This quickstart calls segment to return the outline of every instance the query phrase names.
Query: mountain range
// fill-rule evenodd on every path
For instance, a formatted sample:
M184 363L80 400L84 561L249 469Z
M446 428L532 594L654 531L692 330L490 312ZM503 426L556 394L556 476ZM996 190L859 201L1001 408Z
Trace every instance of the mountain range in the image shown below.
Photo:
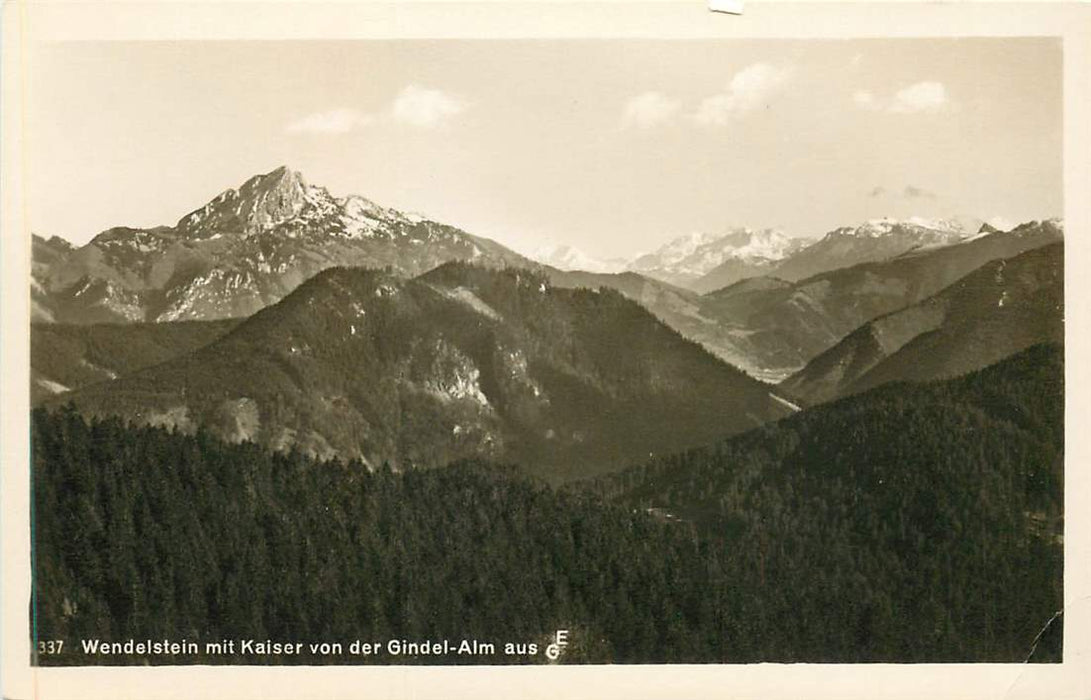
M571 249L554 249L551 259L559 268L531 260L495 242L421 217L380 206L360 196L334 197L325 189L307 183L300 174L283 166L226 191L170 227L139 229L120 227L107 230L77 249L60 238L33 237L32 318L37 323L90 324L188 321L246 317L280 299L315 274L331 266L383 268L403 277L412 277L450 261L469 261L481 266L530 268L545 273L556 287L611 287L639 302L686 337L699 339L710 351L725 359L733 356L708 321L697 314L697 294L634 272L610 272L621 268L616 262L598 264ZM69 382L52 376L52 382L69 387ZM580 266L593 268L592 272L564 269Z
M703 294L727 287L744 279L760 276L771 276L791 281L797 281L827 271L860 263L884 260L910 251L957 243L971 236L960 220L912 218L901 220L885 218L867 221L860 225L837 228L818 238L791 237L775 229L734 228L718 233L693 233L673 239L652 253L639 256L627 265L629 269Z
M833 270L794 282L774 277L751 278L700 297L698 314L718 336L721 354L755 376L774 381L782 380L865 323L880 316L917 303L934 294L992 260L1007 258L1063 239L1063 223L1057 220L1027 223L1007 232L983 232L950 245L915 249L879 262L863 263Z
M223 193L169 227L109 229L77 249L61 239L33 237L31 360L36 632L91 638L442 638L454 633L541 641L556 628L572 631L568 662L694 663L809 662L1000 662L1061 659L1064 546L1064 224L1059 220L1031 221L1007 230L920 219L869 221L806 242L769 229L686 236L628 263L595 261L570 248L542 250L534 261L490 240L356 196L336 197L282 167ZM291 662L370 663L351 656ZM71 650L49 663L87 664ZM108 663L148 663L137 655L118 655ZM253 658L223 656L211 663L253 663ZM397 663L447 662L408 654ZM475 662L519 663L498 653Z
M722 362L666 326L639 305L612 290L565 289L552 286L547 276L528 270L499 270L450 262L414 279L368 269L331 268L313 277L282 300L257 313L209 344L156 365L62 394L47 403L73 403L92 415L119 415L145 424L168 425L191 432L201 425L230 441L253 440L280 450L294 445L316 456L358 457L370 465L437 466L468 455L514 460L544 475L573 476L615 467L658 452L683 449L787 415L793 408L771 393L771 388Z
M229 189L169 227L138 229L119 227L105 231L80 248L68 249L38 238L34 243L35 258L35 319L70 322L206 320L249 315L278 300L319 271L335 265L387 268L401 275L417 275L449 260L472 260L485 265L532 265L527 259L494 242L427 219L380 206L360 196L334 197L324 188L308 184L299 173L284 167L252 177L237 189Z
M294 446L322 458L338 455L364 459L368 464L433 465L464 457L509 458L551 475L566 477L616 467L648 453L683 449L782 417L803 406L897 379L930 379L968 371L1062 333L1060 285L1062 222L1032 222L1002 232L985 225L973 236L952 221L877 220L833 231L816 241L795 240L773 230L734 229L721 235L685 237L631 263L627 271L566 270L530 260L492 241L355 196L335 197L284 166L224 192L171 227L109 229L78 249L59 238L33 240L32 400L49 405L72 401L91 414L117 413L144 423L209 428L228 441L255 440L278 450ZM583 260L575 251L556 249L554 262L569 267ZM703 295L692 288L734 276L746 277Z
M775 268L777 263L790 257L807 247L809 240L789 237L779 231L771 229L754 230L747 228L734 228L718 234L694 233L673 239L652 253L639 256L628 265L628 269L680 286L700 292L717 288L705 280L719 270L719 277L728 280L718 286L724 286L737 279L765 274Z

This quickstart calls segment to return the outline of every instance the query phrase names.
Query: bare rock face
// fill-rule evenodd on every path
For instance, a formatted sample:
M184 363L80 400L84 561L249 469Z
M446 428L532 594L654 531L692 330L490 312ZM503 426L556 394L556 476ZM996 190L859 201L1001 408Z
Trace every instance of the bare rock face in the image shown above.
M255 176L246 181L238 190L228 189L203 207L182 218L176 227L182 235L202 237L227 232L246 237L271 228L280 223L292 220L300 215L308 203L307 195L308 187L299 173L282 166L269 173Z

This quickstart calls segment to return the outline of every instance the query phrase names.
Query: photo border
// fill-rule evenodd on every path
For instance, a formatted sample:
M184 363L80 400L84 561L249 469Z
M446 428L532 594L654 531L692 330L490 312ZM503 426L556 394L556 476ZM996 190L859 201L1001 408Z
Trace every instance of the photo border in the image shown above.
M1091 137L1091 5L1046 3L806 3L748 2L741 16L710 12L704 2L455 2L220 2L198 3L130 2L10 2L4 6L0 129L3 135L0 169L0 260L4 269L0 299L0 488L3 548L2 643L3 697L8 698L324 698L347 697L479 698L808 697L855 698L1091 698L1091 472L1091 434L1084 428L1091 413L1091 355L1088 313L1091 291L1085 270L1091 262ZM332 666L300 667L228 666L32 668L29 664L30 539L29 466L29 238L22 174L26 167L24 95L34 70L35 48L42 42L146 40L302 40L460 38L663 38L667 39L951 37L965 36L1058 36L1064 41L1064 160L1066 264L1065 626L1063 664L804 664L508 667Z

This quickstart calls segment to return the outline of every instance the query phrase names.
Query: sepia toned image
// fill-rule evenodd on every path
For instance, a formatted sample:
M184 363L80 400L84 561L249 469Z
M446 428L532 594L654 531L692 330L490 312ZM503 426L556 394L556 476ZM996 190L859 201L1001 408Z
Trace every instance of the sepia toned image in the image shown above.
M30 667L654 666L1036 664L1061 668L1066 660L1066 296L1065 43L1058 36L849 37L507 37L53 41L37 45L24 93L21 186L27 255L29 594Z

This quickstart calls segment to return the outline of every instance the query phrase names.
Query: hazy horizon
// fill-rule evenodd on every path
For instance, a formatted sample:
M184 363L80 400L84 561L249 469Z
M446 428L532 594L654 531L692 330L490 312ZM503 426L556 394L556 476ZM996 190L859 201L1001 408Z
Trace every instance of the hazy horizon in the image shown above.
M46 45L35 52L28 95L27 185L31 230L83 244L107 227L168 225L254 175L285 165L338 196L356 194L486 236L525 253L547 244L566 244L600 257L630 256L690 232L750 225L805 237L884 216L965 217L1012 223L1062 215L1061 44L1056 39L966 39L760 40L598 40L274 42L84 42Z

